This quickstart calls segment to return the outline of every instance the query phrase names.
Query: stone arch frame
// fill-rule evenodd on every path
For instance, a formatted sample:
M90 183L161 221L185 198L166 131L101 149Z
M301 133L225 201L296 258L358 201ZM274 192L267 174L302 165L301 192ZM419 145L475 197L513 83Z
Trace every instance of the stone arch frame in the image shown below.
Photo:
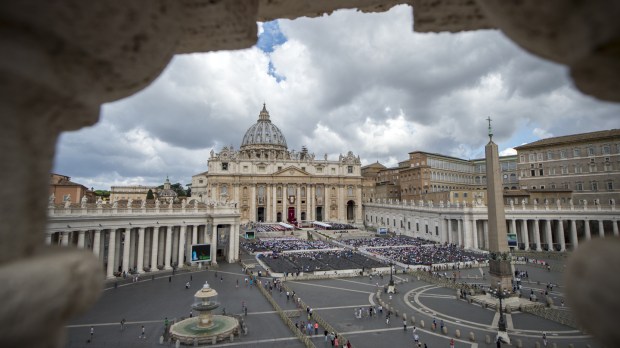
M45 200L32 200L31 196L21 194L25 190L43 198L47 190L47 176L52 166L56 140L61 131L76 129L96 123L100 104L130 95L149 85L167 65L173 54L247 48L256 42L256 21L319 15L342 8L357 8L364 11L384 11L403 1L377 0L360 3L348 2L317 1L302 4L271 2L265 0L191 3L183 1L167 2L154 0L149 7L138 1L114 2L61 2L41 2L33 12L31 2L8 2L0 7L0 12L12 34L4 43L3 52L20 53L3 57L2 108L4 115L10 115L0 131L5 149L0 155L0 161L10 169L0 172L2 182L22 182L24 185L5 185L1 188L3 196L12 198L0 201L0 220L3 228L0 234L0 277L13 280L5 290L8 294L29 289L34 293L33 281L62 282L44 265L56 264L59 270L73 269L75 273L49 297L66 305L49 316L28 316L28 323L13 319L35 311L52 312L27 296L31 303L12 303L20 312L5 312L0 319L5 330L4 341L7 345L41 346L47 342L62 346L62 328L68 318L86 309L97 299L101 283L95 258L80 250L53 251L44 253L43 233L46 219ZM454 31L499 28L510 38L532 53L568 66L579 90L603 99L617 101L618 52L606 48L618 39L617 8L612 0L585 3L528 1L516 3L480 0L457 6L448 1L417 1L414 14L415 30L421 32ZM602 336L604 344L612 347L612 334L595 320L585 320L584 324L590 333ZM46 329L24 334L18 326L27 325ZM109 26L109 22L122 23L123 19L132 23L128 31L124 25ZM80 18L69 23L59 18ZM10 301L21 301L9 295ZM49 47L64 47L58 51ZM602 282L592 282L603 288ZM45 317L47 322L36 321Z

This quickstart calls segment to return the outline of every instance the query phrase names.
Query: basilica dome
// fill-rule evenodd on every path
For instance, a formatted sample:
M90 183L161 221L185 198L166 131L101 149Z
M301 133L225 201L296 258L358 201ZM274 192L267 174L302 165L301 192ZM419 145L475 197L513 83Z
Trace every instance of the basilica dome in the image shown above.
M242 140L241 149L245 147L255 147L251 145L258 145L261 147L267 146L273 148L279 148L286 149L287 147L286 139L278 127L273 124L270 120L269 114L264 105L259 115L258 121L247 130Z

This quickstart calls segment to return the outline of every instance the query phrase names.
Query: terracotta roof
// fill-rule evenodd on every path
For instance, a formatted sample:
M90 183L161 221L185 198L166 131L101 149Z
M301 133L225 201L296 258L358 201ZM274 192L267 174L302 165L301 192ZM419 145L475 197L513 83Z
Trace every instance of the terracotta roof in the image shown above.
M620 137L620 129L610 129L612 130L607 130L584 133L562 136L555 137L543 139L530 143L515 147L516 150L520 150L531 149L545 146L588 141L593 140L602 140L604 139Z

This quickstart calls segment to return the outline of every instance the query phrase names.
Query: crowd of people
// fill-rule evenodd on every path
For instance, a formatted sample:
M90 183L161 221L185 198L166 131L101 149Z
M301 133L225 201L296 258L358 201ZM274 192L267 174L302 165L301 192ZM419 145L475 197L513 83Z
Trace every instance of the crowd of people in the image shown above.
M417 238L413 238L406 236L395 236L386 238L382 237L364 238L350 239L340 240L344 244L358 248L378 247L395 246L405 246L409 245L414 246L419 246L423 245L434 244L434 242Z
M426 265L450 263L465 262L481 262L487 259L486 254L476 252L469 250L465 250L453 244L434 244L432 245L422 245L382 248L366 249L368 251L394 261L409 265Z

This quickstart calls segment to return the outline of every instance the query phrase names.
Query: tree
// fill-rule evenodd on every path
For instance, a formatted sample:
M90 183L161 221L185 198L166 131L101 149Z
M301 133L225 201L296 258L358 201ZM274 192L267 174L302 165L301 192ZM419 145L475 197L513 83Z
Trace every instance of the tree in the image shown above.
M188 184L188 187L186 191L186 195L187 197L191 197L191 188Z
M152 189L149 189L147 193L146 198L148 200L154 200L154 195Z

